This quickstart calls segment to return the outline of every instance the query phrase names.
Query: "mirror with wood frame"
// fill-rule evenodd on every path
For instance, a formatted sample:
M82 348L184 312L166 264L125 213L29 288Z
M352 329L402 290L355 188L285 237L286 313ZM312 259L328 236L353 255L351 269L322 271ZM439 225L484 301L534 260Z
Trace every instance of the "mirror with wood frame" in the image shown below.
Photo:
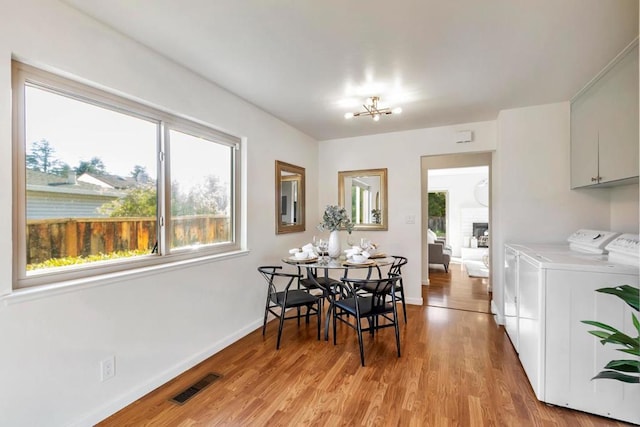
M276 214L276 234L280 234L305 231L305 169L291 164L276 160L275 165L275 192Z
M387 181L387 168L366 170L344 171L339 171L339 206L345 207L350 218L354 225L354 230L388 230Z

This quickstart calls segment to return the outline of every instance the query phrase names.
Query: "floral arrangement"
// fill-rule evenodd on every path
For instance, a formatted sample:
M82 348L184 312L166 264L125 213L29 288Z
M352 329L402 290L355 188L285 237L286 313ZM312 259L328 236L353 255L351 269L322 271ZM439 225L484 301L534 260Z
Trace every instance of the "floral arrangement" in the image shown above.
M346 229L350 234L352 231L354 226L348 216L345 208L334 205L327 205L323 215L323 221L317 226L318 230L323 231L327 230L332 231L338 230L342 228Z
M378 224L382 223L381 222L381 214L382 214L380 209L372 209L371 212L372 215L375 223Z

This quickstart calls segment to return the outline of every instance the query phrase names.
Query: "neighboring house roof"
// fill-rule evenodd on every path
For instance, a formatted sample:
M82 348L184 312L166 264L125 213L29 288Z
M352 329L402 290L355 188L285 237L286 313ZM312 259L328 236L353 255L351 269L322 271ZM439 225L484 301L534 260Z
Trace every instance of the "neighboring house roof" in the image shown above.
M135 178L131 177L123 177L116 175L111 175L107 174L101 175L96 175L88 173L83 173L76 179L80 182L84 182L96 185L104 188L121 189L127 189L135 187L139 185Z
M26 188L27 192L26 209L27 220L33 220L57 218L102 217L109 216L99 211L100 207L106 203L122 197L127 193L123 190L76 180L74 172L70 172L69 177L67 177L26 169Z
M116 197L122 197L125 193L115 190L113 186L111 188L77 180L73 174L68 177L64 177L57 175L26 169L26 183L27 191L36 191L56 193L81 194L88 195L106 195Z
M38 185L58 185L68 183L70 182L70 179L62 176L42 172L29 169L26 169L26 174L27 184Z

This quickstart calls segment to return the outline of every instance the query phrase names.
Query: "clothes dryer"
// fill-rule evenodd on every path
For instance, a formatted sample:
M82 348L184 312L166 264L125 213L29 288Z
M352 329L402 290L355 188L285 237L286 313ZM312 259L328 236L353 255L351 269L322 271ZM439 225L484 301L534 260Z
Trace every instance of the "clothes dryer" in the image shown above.
M509 298L511 292L515 293L515 306L505 303L505 310L515 311L515 319L507 319L507 331L517 349L521 362L538 400L639 424L640 420L640 391L639 387L609 380L590 380L610 361L621 357L615 349L602 345L587 331L591 328L580 320L597 320L620 329L635 337L630 308L616 297L596 292L596 289L627 284L638 287L638 239L632 235L624 235L628 239L623 250L629 256L623 261L592 250L591 253L578 252L574 246L557 244L510 244L505 247L507 266L506 282L515 276L515 288L510 291L505 286L505 297ZM508 271L510 261L515 271ZM618 251L615 243L611 248Z

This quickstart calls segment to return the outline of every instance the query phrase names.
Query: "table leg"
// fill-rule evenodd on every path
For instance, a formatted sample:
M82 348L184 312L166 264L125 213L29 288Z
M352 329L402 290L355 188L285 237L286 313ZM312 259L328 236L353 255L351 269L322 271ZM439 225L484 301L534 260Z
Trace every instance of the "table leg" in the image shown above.
M325 325L325 341L329 341L328 340L330 321L333 312L334 306L334 299L335 297L330 285L324 287L324 288L328 295L329 307L326 314ZM324 271L325 275L325 284L329 284L329 272L328 274L329 269L325 267Z

